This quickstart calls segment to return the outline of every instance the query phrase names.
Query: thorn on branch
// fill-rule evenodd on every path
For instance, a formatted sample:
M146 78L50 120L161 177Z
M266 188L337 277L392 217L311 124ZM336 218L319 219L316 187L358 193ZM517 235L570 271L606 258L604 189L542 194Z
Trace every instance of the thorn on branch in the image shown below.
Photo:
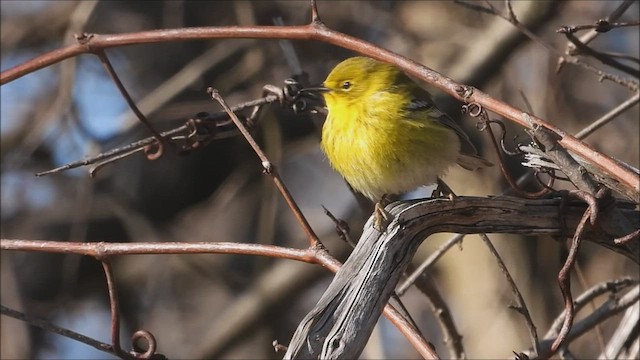
M347 222L341 219L336 218L324 205L322 205L325 215L327 216L334 222L336 231L338 235L341 239L347 243L352 247L355 247L356 243L350 236L350 230L349 226Z
M614 243L619 245L626 244L632 241L633 240L640 238L640 229L637 230L627 235L614 239Z
M262 165L264 174L269 175L273 174L274 170L274 165L269 161L262 161L261 165Z
M463 98L465 102L472 96L474 92L474 88L470 86L469 86L460 85L456 86L455 90L458 95Z
M321 20L317 9L317 1L315 0L310 0L311 14L311 24L314 25L324 25Z
M613 28L609 22L605 19L598 19L600 20L596 21L596 26L595 31L598 32L602 33L610 31Z
M84 33L78 34L74 34L74 37L79 44L81 45L85 45L93 38L95 34L83 32Z
M276 353L281 352L286 352L288 348L288 347L279 343L277 339L272 342L272 345Z

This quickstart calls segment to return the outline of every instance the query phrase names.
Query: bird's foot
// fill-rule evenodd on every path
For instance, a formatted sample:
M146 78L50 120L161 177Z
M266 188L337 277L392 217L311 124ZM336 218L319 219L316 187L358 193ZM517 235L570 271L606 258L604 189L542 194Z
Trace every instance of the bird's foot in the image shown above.
M433 192L432 193L431 197L433 198L437 198L446 197L450 199L448 200L454 201L454 200L456 196L454 192L452 190L444 181L439 178L437 180L437 185Z
M375 203L374 214L374 225L373 225L375 229L381 232L385 231L390 222L390 214L385 210L386 204L387 206L390 202L387 195L383 195L380 201Z

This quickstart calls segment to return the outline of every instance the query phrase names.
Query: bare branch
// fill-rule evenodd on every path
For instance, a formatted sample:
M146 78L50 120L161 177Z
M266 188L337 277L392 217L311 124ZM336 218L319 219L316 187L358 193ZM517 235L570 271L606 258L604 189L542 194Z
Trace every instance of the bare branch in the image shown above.
M456 244L460 244L465 236L464 234L457 234L452 237L435 251L416 269L407 278L403 283L399 286L397 291L398 295L402 296L421 274L425 273L430 266L434 263L452 247Z
M114 355L120 355L114 349L112 345L105 343L99 341L76 332L56 326L45 320L36 318L15 310L9 308L3 305L0 305L0 311L3 315L12 317L13 318L24 321L30 324L51 332L77 341L90 346L98 350L110 353Z
M569 41L573 43L578 50L584 54L592 57L607 65L624 72L637 78L640 77L640 70L631 67L617 61L610 56L593 49L587 45L581 42L573 33L572 29L564 27L557 30L558 33L562 33L566 36Z
M264 169L264 173L268 175L272 178L277 189L278 189L308 238L311 246L322 246L319 239L302 213L300 209L281 179L279 175L276 167L267 157L260 147L255 141L243 123L239 120L237 116L227 104L217 91L209 87L208 91L215 100L219 102L235 124L260 159Z
M514 280L496 249L486 234L478 234L483 241L496 261L510 288L513 296L516 302L516 307L511 307L523 316L529 333L531 343L533 346L534 354L539 354L539 343L537 331L523 297Z
M587 137L600 128L612 120L625 111L629 109L640 102L640 91L633 95L633 96L616 107L601 117L595 120L588 126L579 131L575 136L578 139L583 139Z
M432 279L423 272L419 273L415 270L412 274L419 274L419 278L413 283L420 292L425 295L427 301L428 301L432 311L441 327L444 335L444 342L449 350L449 356L453 359L466 359L466 353L463 346L463 338L457 328L453 319L451 311Z
M289 345L285 358L355 358L360 354L383 308L418 246L430 234L437 232L480 233L495 233L562 234L564 230L571 234L585 210L584 206L569 205L563 209L566 230L558 213L561 200L530 200L502 197L497 197L490 200L470 197L458 197L453 201L438 199L390 204L385 210L395 218L383 234L373 228L373 219L369 219L366 229L353 252L316 305L301 322ZM583 239L592 238L586 232Z
M0 84L4 84L29 73L71 57L86 53L91 53L99 49L136 44L192 40L243 38L270 39L298 39L322 41L356 51L364 55L399 66L410 75L432 85L462 101L477 102L487 109L528 128L541 125L560 136L559 144L581 156L592 161L596 167L616 178L633 192L640 188L640 179L608 156L596 152L586 144L579 141L555 126L539 118L531 116L525 117L521 110L501 102L478 90L462 86L445 76L411 60L362 40L330 29L322 25L312 23L304 26L262 26L206 27L143 31L145 32L111 35L90 34L88 40L81 44L74 44L39 56L25 63L4 71L0 75Z
M615 21L622 16L627 9L633 4L635 0L624 0L610 15L605 18L605 20L610 21ZM579 39L582 43L587 44L594 40L601 33L593 29L582 35ZM572 56L578 53L574 44L568 42L565 52L568 55ZM556 71L560 71L566 60L564 57L560 56L557 63Z
M600 307L583 319L575 323L568 335L566 341L570 342L588 331L605 320L621 312L637 303L640 298L640 286L636 286L621 297L616 297L606 300ZM553 331L549 336L545 336L545 339L541 340L541 352L549 351L553 342L557 336L557 332ZM564 311L561 317L564 318Z

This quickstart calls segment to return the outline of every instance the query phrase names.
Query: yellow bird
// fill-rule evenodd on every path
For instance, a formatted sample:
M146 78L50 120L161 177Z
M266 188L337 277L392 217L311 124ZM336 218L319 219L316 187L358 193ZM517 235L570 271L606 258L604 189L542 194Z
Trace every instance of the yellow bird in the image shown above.
M381 201L385 195L400 194L424 185L433 184L455 163L470 171L493 165L478 155L477 151L467 135L450 117L436 108L429 93L421 87L395 66L365 57L351 57L334 67L318 90L322 93L328 109L328 114L322 130L321 146L332 167L343 176L352 188L375 202Z

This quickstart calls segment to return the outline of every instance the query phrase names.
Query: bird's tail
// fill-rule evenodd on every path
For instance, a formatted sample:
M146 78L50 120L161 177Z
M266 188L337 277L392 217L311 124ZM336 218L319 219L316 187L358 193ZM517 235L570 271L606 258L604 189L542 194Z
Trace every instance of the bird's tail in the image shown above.
M489 167L493 166L493 163L485 159L475 155L464 154L460 154L457 159L457 163L462 167L467 170L472 171L482 168Z

